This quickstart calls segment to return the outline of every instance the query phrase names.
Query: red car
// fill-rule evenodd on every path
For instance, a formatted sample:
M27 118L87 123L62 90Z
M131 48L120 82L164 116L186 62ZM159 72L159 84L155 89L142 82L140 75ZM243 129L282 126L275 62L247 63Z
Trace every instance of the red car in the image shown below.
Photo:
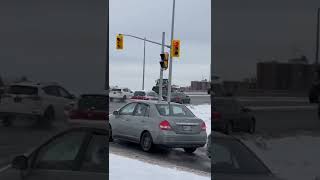
M75 102L70 104L65 107L65 113L70 124L94 124L99 123L106 124L108 119L109 114L108 107L108 96L104 94L84 94L80 96L80 98Z

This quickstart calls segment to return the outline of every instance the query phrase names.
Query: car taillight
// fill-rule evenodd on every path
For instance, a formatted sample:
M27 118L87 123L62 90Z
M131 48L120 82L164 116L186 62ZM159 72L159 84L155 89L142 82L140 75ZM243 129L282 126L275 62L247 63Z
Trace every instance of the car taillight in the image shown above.
M220 120L221 118L221 114L218 112L213 112L213 120Z
M204 121L201 125L201 130L204 131L206 130L206 125Z
M166 120L162 121L159 125L160 129L163 130L171 130L171 128L170 123Z

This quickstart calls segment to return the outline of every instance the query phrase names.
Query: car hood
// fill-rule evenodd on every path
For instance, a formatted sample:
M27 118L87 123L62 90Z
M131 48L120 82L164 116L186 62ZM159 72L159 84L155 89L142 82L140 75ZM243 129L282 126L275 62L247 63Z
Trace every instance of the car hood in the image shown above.
M246 174L242 175L238 174L227 174L213 173L213 180L283 180L271 175L254 175Z

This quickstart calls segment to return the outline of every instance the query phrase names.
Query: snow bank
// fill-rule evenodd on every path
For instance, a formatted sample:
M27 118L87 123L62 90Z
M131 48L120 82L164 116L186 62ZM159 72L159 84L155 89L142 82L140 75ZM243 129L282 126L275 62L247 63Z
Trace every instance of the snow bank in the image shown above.
M208 135L211 133L211 104L204 104L202 105L189 105L187 106L196 116L204 121L205 121L207 128L206 130Z
M285 179L292 180L316 180L315 178L316 176L320 177L320 170L319 172L320 164L320 137L307 136L297 135L298 136L273 139L264 139L260 137L249 140L242 141L259 156L274 173L281 177Z
M211 177L200 176L192 173L176 170L178 169L167 168L132 159L125 157L109 153L109 180L126 180L131 179L148 180L152 179L153 180L162 180L166 179L175 180L210 180Z

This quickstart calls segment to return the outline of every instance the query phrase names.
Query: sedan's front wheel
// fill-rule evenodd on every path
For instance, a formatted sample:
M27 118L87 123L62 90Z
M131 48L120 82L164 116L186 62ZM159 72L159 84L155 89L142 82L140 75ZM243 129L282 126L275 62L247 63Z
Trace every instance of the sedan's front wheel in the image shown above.
M194 153L197 149L198 148L184 148L184 151L189 154L190 154Z
M153 148L153 140L150 133L148 132L144 132L141 137L140 141L140 145L143 151L147 152L151 152Z
M248 133L253 134L255 133L255 120L251 120L251 124L250 122L248 129Z

